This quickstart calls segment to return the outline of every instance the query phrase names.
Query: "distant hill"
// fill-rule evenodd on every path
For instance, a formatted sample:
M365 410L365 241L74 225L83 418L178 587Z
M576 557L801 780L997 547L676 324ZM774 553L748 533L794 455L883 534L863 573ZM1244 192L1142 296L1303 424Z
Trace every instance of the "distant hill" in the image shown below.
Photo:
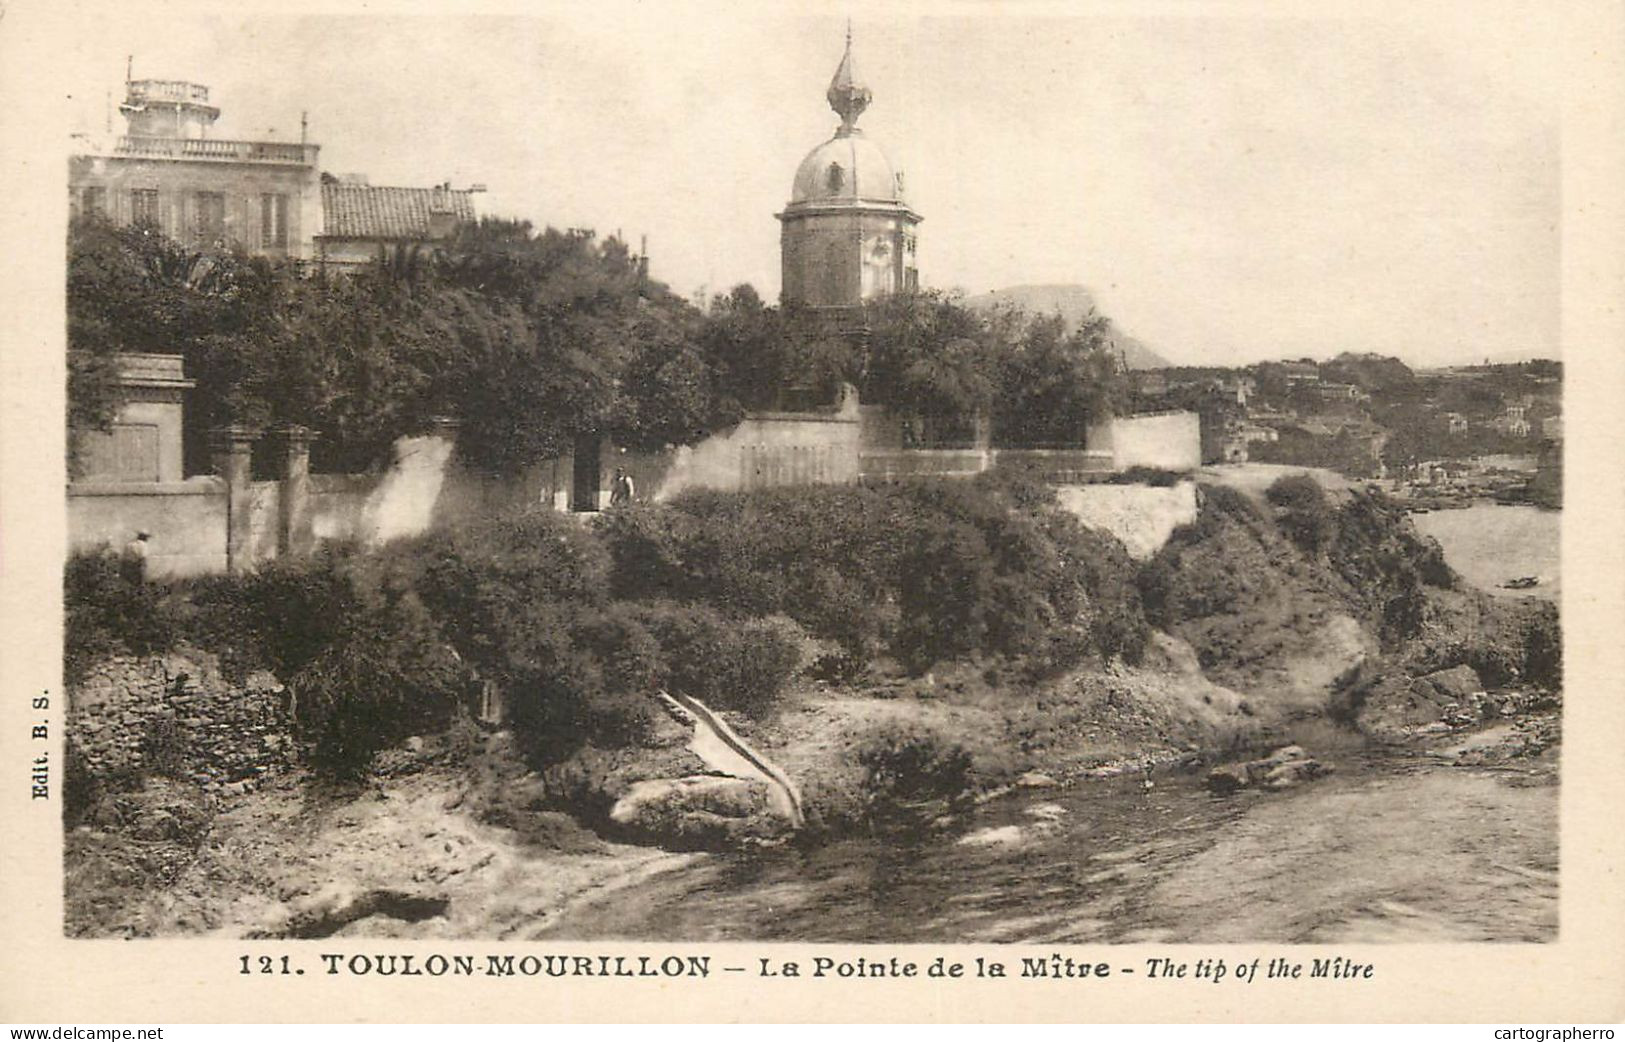
M1052 284L1008 287L965 299L966 306L985 310L1000 305L1014 305L1030 313L1047 315L1059 313L1065 321L1069 330L1074 329L1096 308L1096 302L1087 287L1076 284ZM1138 370L1168 367L1171 363L1113 323L1111 337L1122 352L1129 368Z

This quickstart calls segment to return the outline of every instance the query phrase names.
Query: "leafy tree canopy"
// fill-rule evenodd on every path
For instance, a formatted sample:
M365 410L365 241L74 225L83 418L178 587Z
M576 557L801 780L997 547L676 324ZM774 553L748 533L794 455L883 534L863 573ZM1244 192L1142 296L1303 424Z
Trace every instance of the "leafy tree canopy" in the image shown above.
M857 385L865 400L920 414L990 413L1006 440L1030 443L1080 440L1084 423L1121 397L1121 380L1105 342L1107 323L1099 317L1068 335L1055 319L1030 320L1016 312L979 313L938 292L900 295L866 306L863 337L842 336L804 310L771 308L746 284L718 298L705 314L669 292L619 240L495 219L465 226L445 243L389 249L358 273L336 276L234 251L200 253L147 226L120 227L92 217L70 229L68 284L69 422L76 430L107 429L120 406L116 356L123 352L180 353L196 386L186 410L191 465L201 468L203 435L210 427L303 425L319 431L312 464L323 470L359 470L385 462L395 438L427 430L438 415L462 420L461 452L472 465L503 474L564 454L579 434L599 433L636 449L691 443L739 421L746 410L780 407L786 390L812 391L828 400L842 381Z

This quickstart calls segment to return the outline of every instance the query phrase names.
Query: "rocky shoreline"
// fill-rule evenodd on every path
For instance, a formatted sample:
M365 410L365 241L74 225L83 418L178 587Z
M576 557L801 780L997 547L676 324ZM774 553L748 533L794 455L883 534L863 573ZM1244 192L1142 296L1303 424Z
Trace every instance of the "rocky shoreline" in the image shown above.
M1138 571L1138 592L1157 626L1133 657L1095 655L1061 673L1037 673L1000 660L963 659L917 675L883 662L855 681L835 683L803 667L770 706L718 713L700 701L655 695L639 741L602 747L590 742L540 760L517 731L484 729L466 717L443 733L419 735L377 755L360 781L337 782L317 776L277 740L293 694L258 676L245 699L196 656L169 654L153 668L131 661L98 670L77 718L94 769L138 782L77 794L85 808L66 836L67 931L74 936L249 935L523 936L547 928L573 903L721 851L958 831L996 800L1034 791L1138 785L1148 793L1169 773L1198 774L1214 794L1293 790L1334 774L1338 756L1360 742L1470 767L1555 763L1561 724L1561 635L1552 603L1494 599L1465 585L1394 506L1354 490L1288 499L1208 485L1201 516ZM194 706L221 704L247 714L238 727L190 725ZM1338 729L1322 746L1315 727Z

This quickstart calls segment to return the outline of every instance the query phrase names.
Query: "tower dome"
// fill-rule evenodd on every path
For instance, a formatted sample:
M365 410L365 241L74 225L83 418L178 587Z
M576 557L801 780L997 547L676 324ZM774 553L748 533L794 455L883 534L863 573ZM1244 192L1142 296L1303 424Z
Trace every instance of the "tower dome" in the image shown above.
M856 72L849 26L845 51L825 96L842 121L832 137L809 152L797 168L788 205L778 217L781 222L782 300L818 308L853 310L866 301L915 287L915 227L922 218L905 203L903 179L879 146L867 138L855 124L874 96Z
M797 169L791 192L791 204L819 202L824 203L870 201L903 204L902 180L881 148L854 129L851 133L834 137L810 151Z

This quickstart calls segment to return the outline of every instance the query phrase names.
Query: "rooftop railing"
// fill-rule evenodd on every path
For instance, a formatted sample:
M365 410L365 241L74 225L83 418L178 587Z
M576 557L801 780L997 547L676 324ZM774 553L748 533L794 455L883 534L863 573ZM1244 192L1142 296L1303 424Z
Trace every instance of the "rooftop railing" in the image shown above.
M117 139L113 149L115 155L205 161L316 165L319 146L311 144L126 136Z
M207 86L184 81L152 80L138 80L127 83L127 91L129 99L134 101L155 100L182 102L208 103L209 91Z

